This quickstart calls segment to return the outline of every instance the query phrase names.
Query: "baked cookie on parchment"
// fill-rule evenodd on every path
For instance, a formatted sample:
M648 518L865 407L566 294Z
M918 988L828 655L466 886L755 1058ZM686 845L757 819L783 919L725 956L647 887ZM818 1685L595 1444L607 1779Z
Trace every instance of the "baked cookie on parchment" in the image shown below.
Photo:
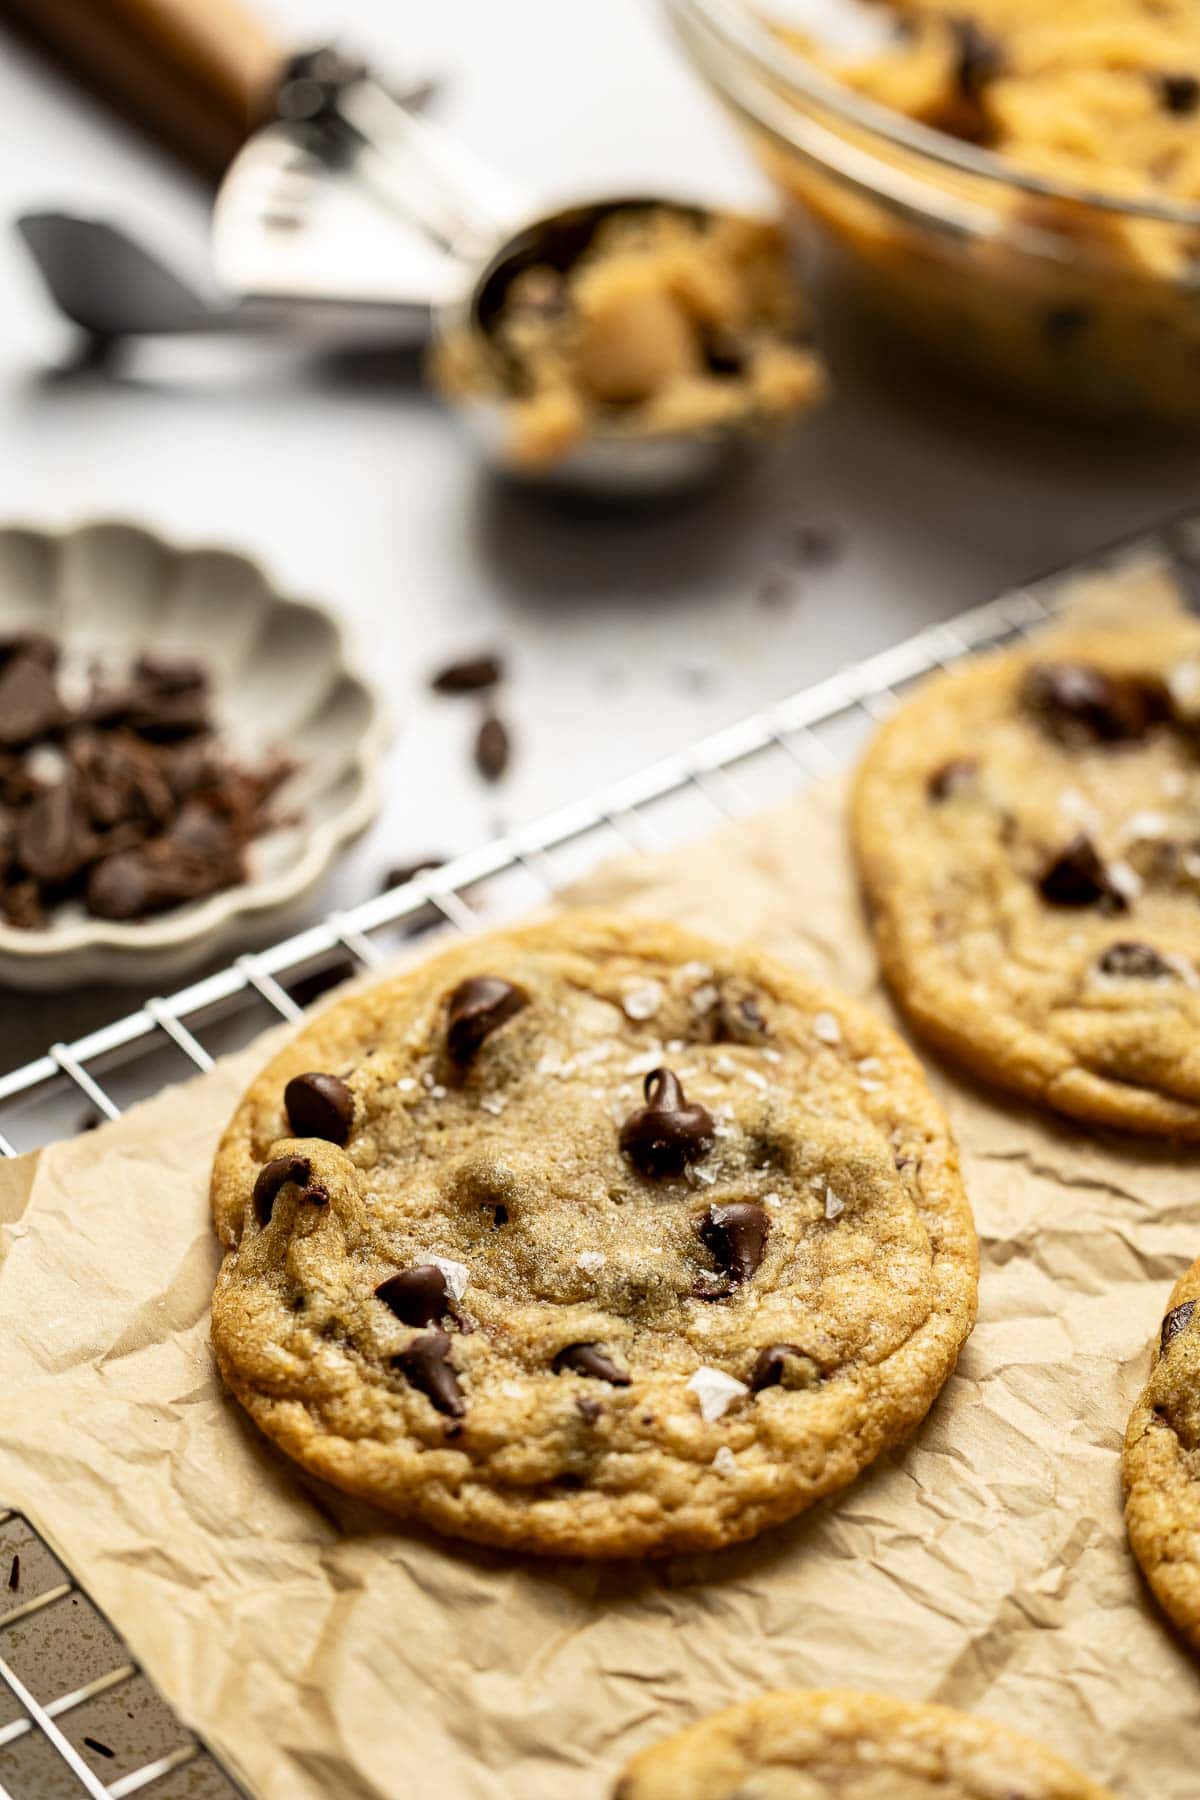
M1200 1140L1200 624L1180 615L1131 629L1059 630L1052 638L986 656L931 680L884 725L860 768L853 801L854 839L883 969L903 1008L927 1038L981 1075L1077 1119L1146 1132Z
M303 1467L351 1492L452 1534L535 1552L601 1557L715 1547L749 1537L841 1487L925 1416L974 1321L978 1252L951 1136L913 1055L878 1019L853 1003L815 989L781 964L639 920L583 914L467 942L322 1014L266 1068L241 1102L217 1155L211 1196L225 1257L213 1301L212 1334L223 1377L262 1429Z
M1042 1747L999 1725L939 1706L912 1704L852 1691L775 1692L732 1707L637 1755L618 1781L613 1800L1113 1800L1111 1795Z
M1200 1652L1200 1260L1176 1283L1160 1330L1155 1368L1131 1415L1121 1464L1126 1492L1126 1523L1132 1547L1158 1603L1195 1649Z

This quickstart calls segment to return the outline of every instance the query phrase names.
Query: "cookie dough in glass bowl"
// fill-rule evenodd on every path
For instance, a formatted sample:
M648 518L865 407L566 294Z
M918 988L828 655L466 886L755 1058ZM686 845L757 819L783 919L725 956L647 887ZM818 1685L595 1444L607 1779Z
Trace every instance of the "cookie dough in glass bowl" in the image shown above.
M743 124L770 174L816 223L834 280L849 281L868 308L934 348L1022 388L1080 407L1195 426L1200 422L1200 15L1189 0L1063 0L1050 11L1031 0L975 0L942 8L926 0L665 0L683 43L706 79Z

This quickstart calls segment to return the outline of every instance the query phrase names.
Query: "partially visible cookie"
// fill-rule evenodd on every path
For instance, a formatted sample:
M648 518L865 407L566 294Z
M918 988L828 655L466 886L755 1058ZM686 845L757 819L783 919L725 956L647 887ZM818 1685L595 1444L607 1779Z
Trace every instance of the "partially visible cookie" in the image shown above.
M730 1708L637 1755L618 1780L613 1800L1113 1800L1111 1795L1044 1748L1002 1726L939 1706L911 1704L853 1691L776 1692Z
M1126 1522L1132 1548L1160 1605L1196 1650L1200 1651L1200 1260L1176 1284L1160 1329L1155 1368L1129 1420L1122 1465L1126 1494Z
M885 724L861 766L854 798L854 837L884 971L902 1005L927 1037L980 1074L1078 1120L1200 1140L1200 625L1183 617L1134 629L1079 631L986 657L932 680Z
M264 1431L307 1469L352 1492L453 1534L538 1552L606 1556L723 1546L790 1517L846 1483L922 1418L948 1375L975 1315L975 1237L948 1128L911 1053L874 1015L812 987L783 965L639 920L580 915L464 944L323 1014L259 1076L236 1113L216 1158L212 1203L226 1255L213 1303L213 1339L224 1378Z

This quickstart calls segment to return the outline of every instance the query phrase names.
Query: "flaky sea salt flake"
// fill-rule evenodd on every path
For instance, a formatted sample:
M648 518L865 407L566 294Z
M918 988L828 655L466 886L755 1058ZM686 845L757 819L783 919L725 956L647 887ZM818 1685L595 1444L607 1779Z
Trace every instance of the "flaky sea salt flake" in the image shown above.
M734 1401L749 1391L746 1385L722 1371L706 1365L701 1365L686 1383L687 1388L696 1395L701 1415L706 1422L713 1423L720 1419Z
M716 1471L723 1476L731 1476L737 1474L737 1463L733 1451L727 1446L721 1446L714 1455L713 1466Z
M444 1277L450 1297L456 1302L462 1299L469 1284L469 1269L465 1264L431 1253L428 1257L428 1262L438 1268Z
M812 1023L813 1032L819 1041L827 1045L835 1046L841 1043L841 1030L837 1019L830 1011L820 1011L814 1015Z
M594 1250L586 1250L579 1253L576 1259L577 1266L586 1273L595 1273L605 1266L607 1259L605 1253Z

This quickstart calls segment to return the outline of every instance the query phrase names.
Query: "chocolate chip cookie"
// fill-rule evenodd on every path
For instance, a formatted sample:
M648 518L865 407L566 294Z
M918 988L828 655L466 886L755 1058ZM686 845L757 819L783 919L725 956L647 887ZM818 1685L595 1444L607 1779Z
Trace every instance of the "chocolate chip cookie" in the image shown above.
M614 1800L750 1800L751 1795L771 1800L1112 1800L1111 1795L1040 1746L1002 1726L939 1706L908 1704L884 1697L847 1691L772 1693L727 1709L635 1757L617 1783Z
M647 922L582 914L466 943L325 1013L265 1069L240 1105L216 1157L212 1204L226 1255L213 1302L213 1339L224 1378L263 1430L304 1467L349 1491L450 1533L536 1552L601 1557L715 1547L751 1536L841 1487L923 1417L947 1377L974 1318L978 1256L949 1130L911 1053L870 1013L808 985L782 965Z
M1162 1322L1154 1370L1130 1418L1123 1456L1127 1527L1133 1550L1159 1603L1196 1650L1200 1649L1200 1449L1200 1268L1198 1261L1177 1284Z
M932 680L885 725L863 763L854 798L854 835L883 967L902 1005L932 1041L982 1075L1080 1120L1195 1140L1200 1128L1200 626L1181 618L1129 630L1062 631L1044 642L992 655Z

